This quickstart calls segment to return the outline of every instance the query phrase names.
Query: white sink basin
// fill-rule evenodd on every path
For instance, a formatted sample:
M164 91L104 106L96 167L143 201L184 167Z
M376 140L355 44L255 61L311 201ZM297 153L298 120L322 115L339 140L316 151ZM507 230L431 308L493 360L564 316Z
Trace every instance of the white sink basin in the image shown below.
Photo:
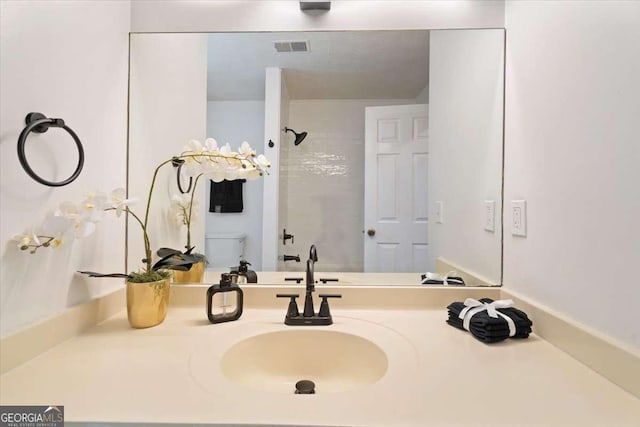
M235 344L224 353L221 363L222 372L229 380L254 389L273 392L291 393L295 392L295 384L300 380L312 380L316 386L316 393L343 392L360 388L375 383L387 373L388 361L385 352L377 345L369 340L349 333L305 328L305 329L270 332L250 337Z

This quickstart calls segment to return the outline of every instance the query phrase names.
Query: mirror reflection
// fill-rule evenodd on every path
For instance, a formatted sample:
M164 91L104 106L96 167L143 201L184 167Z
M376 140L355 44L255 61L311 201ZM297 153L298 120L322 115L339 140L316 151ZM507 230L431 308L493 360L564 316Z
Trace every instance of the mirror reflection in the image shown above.
M309 246L314 243L318 250L317 272L344 272L353 280L355 272L446 273L454 270L470 285L497 285L500 281L502 181L503 30L436 30L424 31L174 34L132 34L130 165L142 165L159 152L176 153L190 139L216 138L219 145L229 142L235 148L245 141L273 162L270 175L261 180L201 184L199 199L200 225L191 229L212 270L228 270L246 259L256 271L304 271ZM182 231L166 221L155 229L167 241L178 239ZM167 198L178 192L174 170L166 176ZM130 191L145 176L130 166ZM166 200L159 200L153 208L167 210ZM420 274L413 274L408 283L420 284Z

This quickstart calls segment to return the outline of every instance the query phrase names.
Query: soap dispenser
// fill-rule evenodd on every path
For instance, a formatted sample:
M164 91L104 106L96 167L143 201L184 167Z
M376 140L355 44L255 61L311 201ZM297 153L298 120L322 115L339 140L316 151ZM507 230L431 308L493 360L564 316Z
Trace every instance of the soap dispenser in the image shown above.
M236 280L231 280L239 284L252 283L257 283L257 275L255 271L249 270L247 266L252 265L247 261L241 260L239 265L236 269L231 271L231 274L236 274L237 276Z
M219 284L211 286L207 291L207 314L208 318L211 323L219 323L237 320L241 317L243 309L243 292L241 288L232 282L233 274L223 273ZM233 298L235 295L235 308L232 312L227 312L228 300ZM222 303L218 306L214 306L214 296L219 294L217 299L222 299ZM218 312L217 308L221 308L221 312Z

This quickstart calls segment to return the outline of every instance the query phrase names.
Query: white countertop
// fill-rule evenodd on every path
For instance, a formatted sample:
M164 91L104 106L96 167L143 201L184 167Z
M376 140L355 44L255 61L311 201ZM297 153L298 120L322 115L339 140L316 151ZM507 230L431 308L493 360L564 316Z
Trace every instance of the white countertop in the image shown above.
M302 395L261 392L241 386L224 377L219 368L220 357L229 346L249 335L293 328L283 325L284 310L246 308L242 318L235 322L211 325L201 307L171 307L165 322L157 327L138 330L129 328L125 311L0 376L0 402L4 404L64 404L66 421L94 422L171 423L390 426L460 425L637 426L640 419L640 400L534 335L525 340L509 340L493 345L486 345L474 339L470 334L447 325L445 310L333 310L335 324L324 328L366 335L383 327L391 340L402 339L404 344L385 349L389 354L389 371L379 382L356 391Z

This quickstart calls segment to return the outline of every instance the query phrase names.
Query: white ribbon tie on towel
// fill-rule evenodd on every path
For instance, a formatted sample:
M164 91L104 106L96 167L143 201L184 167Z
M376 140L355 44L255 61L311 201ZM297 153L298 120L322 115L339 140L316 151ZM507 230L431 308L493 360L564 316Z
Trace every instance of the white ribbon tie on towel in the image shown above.
M512 306L514 302L510 299L504 300L497 300L490 303L484 303L468 297L464 302L465 308L459 313L459 318L463 320L463 326L465 330L469 331L470 320L476 314L486 310L489 316L493 318L503 317L506 321L509 329L509 337L516 335L516 327L514 321L509 317L496 310L499 308L507 308Z
M453 270L445 274L446 275L441 275L436 273L426 272L424 281L425 280L443 281L443 286L447 286L449 285L447 281L448 277L454 277L458 275L457 271Z

